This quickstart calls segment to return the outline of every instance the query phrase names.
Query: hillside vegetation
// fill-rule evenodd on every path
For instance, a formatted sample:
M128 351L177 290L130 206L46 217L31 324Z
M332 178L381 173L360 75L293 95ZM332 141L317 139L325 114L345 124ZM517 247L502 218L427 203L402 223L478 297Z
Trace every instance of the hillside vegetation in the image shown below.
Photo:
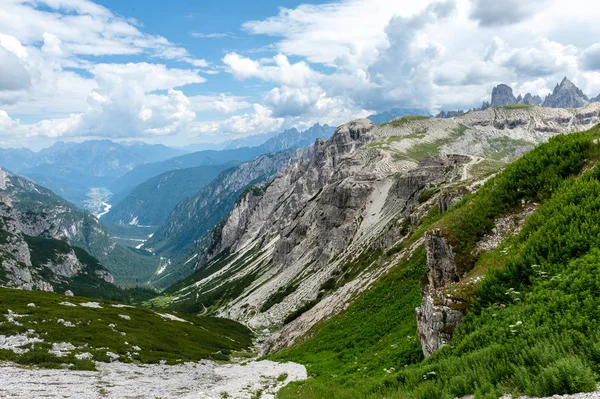
M21 364L52 368L94 369L94 361L107 362L117 359L122 362L175 364L204 359L227 360L234 351L246 350L251 345L251 332L243 326L230 320L186 315L176 315L105 301L92 300L82 297L66 297L58 294L0 288L0 360L9 360Z
M298 361L306 365L312 378L305 382L292 384L280 392L279 398L452 398L473 394L478 398L496 398L505 393L544 396L595 390L600 372L600 352L598 323L600 312L600 170L596 165L599 151L597 138L600 131L598 127L587 132L555 137L510 165L501 173L487 182L476 194L469 195L445 214L438 215L436 210L423 221L409 241L414 244L429 229L440 229L452 244L456 254L456 263L466 276L448 290L470 310L455 332L451 343L424 360L417 333L414 308L420 305L420 280L424 277L426 265L425 249L420 246L393 268L391 272L341 314L316 326L305 341L273 356L278 360ZM476 243L493 230L496 218L521 212L527 206L537 207L535 213L528 219L520 233L506 238L498 248L488 252L476 252Z

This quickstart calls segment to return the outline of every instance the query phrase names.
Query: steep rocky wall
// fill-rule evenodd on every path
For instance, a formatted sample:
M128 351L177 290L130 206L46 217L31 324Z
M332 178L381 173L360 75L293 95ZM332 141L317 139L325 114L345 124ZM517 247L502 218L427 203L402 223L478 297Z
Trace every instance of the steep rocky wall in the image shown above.
M441 289L453 282L457 282L460 278L457 267L454 261L455 253L439 229L425 234L425 246L427 253L427 270L428 286L421 291L422 303L420 307L416 309L417 317L418 334L422 345L423 353L427 357L442 346L449 343L455 328L465 316L465 310L460 308L459 303L444 295Z

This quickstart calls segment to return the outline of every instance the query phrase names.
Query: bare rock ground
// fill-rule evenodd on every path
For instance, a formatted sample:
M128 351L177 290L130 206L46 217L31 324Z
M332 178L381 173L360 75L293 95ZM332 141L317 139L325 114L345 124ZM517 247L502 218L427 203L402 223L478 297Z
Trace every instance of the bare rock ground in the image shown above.
M31 368L21 368L9 363L0 364L0 398L62 398L85 399L108 398L120 399L139 398L184 398L207 399L234 398L249 399L261 391L261 398L273 398L278 390L291 381L306 379L307 375L305 367L294 363L278 363L270 361L254 361L236 364L218 364L209 360L197 363L187 363L175 366L161 365L140 365L121 363L97 363L97 371L46 370Z

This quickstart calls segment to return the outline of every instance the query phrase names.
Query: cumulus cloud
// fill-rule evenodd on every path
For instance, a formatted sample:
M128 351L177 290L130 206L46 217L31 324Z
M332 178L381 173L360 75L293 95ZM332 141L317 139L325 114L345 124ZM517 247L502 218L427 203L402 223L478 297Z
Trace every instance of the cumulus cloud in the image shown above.
M251 107L252 104L247 101L243 96L232 96L221 93L218 95L200 95L188 97L195 112L219 112L224 114L228 114Z
M117 16L108 9L88 0L39 0L33 1L5 0L2 5L3 11L0 15L0 25L3 33L13 36L25 45L33 45L43 39L48 42L48 49L52 48L53 44L60 43L60 50L66 54L95 56L110 55L132 55L146 53L160 58L178 60L202 67L207 65L206 61L194 58L187 50L172 43L162 36L146 34L139 30L135 21Z
M222 60L234 77L238 79L258 78L267 81L297 87L301 87L316 81L319 77L317 73L311 69L309 65L305 62L301 61L291 64L285 55L279 54L271 59L263 60L259 62L235 53L228 53Z
M545 4L545 0L531 0L527 1L517 0L506 0L502 1L492 0L473 0L472 5L471 18L477 21L481 27L494 27L515 24L529 19L538 12L542 10Z
M593 71L596 70L600 70L600 43L597 43L590 46L584 50L581 56L581 62L584 69Z
M31 77L29 72L23 63L15 54L0 46L0 92L5 91L17 91L30 89L31 84Z

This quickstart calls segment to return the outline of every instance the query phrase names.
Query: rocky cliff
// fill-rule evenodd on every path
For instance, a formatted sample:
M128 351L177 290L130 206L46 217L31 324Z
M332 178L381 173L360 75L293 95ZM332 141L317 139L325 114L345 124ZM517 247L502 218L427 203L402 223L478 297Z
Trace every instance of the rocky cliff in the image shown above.
M242 321L254 327L279 327L280 331L271 337L267 348L274 350L288 345L306 333L317 322L344 309L355 295L363 291L394 264L394 257L382 262L381 252L401 244L406 235L432 207L446 210L477 180L482 179L502 167L504 161L513 159L556 134L587 129L600 121L600 103L573 110L527 107L515 109L491 108L448 119L423 119L399 118L384 126L376 127L370 121L360 120L340 126L329 141L319 140L297 159L279 173L269 185L240 199L228 218L212 236L213 241L196 265L196 273L169 293L174 308L196 309ZM442 331L435 318L424 317L422 323L433 331ZM431 312L424 310L423 315L437 311L434 306L452 307L438 301L431 295ZM449 264L443 267L440 281L453 278ZM431 349L447 338L441 336L431 340ZM397 256L409 256L412 248L403 248Z
M157 267L158 262L155 258L135 253L131 250L120 246L116 244L94 216L78 209L49 190L21 177L0 168L0 175L2 182L0 186L0 201L13 209L19 216L21 223L21 231L26 235L35 237L40 236L57 240L64 240L70 245L84 249L96 258L106 267L119 278L123 275L132 280L138 279L142 281L144 273L152 275ZM139 275L130 275L132 268Z
M465 314L466 310L463 303L446 295L442 289L452 282L458 282L461 277L454 261L455 253L443 235L440 231L433 231L425 234L425 246L427 253L427 270L428 286L422 290L422 305L416 309L418 331L424 354L427 357L442 346L450 342L454 330Z
M581 107L589 102L589 98L584 94L582 90L577 87L569 80L565 77L559 85L558 83L552 93L547 96L542 105L543 107L558 108L574 108Z
M517 98L513 95L513 91L511 87L505 84L501 84L493 88L491 97L491 101L490 106L495 107L502 107L508 105L517 103Z
M166 268L152 279L159 287L166 287L192 271L197 260L197 256L203 252L209 242L212 228L230 213L241 193L250 185L267 182L297 154L302 154L301 150L292 149L281 152L263 155L220 174L216 179L194 195L180 202L165 222L146 243L144 248L172 260L172 265Z
M5 193L13 186L14 180L5 171L0 170L1 189L0 196L0 257L1 261L0 270L0 285L29 290L54 291L58 286L62 289L69 285L71 279L82 273L91 275L92 280L99 279L107 282L114 283L114 278L110 272L96 264L91 264L87 262L89 255L83 257L83 262L77 254L78 250L71 247L64 241L54 239L52 235L57 231L53 224L52 218L46 213L22 212L13 207L13 199Z

